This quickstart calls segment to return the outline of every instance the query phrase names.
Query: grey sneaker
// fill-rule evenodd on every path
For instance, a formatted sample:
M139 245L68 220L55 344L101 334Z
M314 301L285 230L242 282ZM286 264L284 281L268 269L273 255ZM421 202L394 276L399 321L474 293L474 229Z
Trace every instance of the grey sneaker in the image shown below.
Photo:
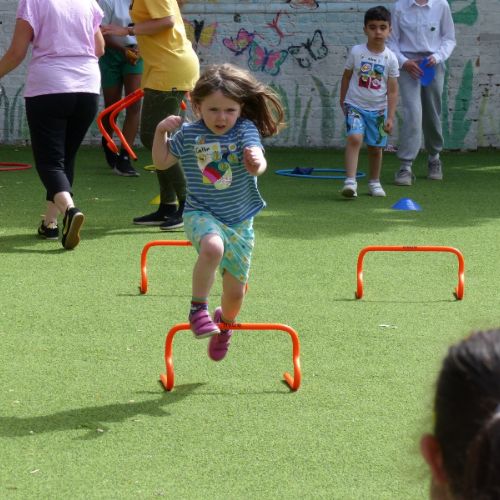
M345 181L343 188L341 192L342 196L346 197L347 198L353 198L357 197L357 182L353 181Z
M428 173L427 178L433 180L442 180L443 178L442 168L442 164L439 158L437 159L428 161Z
M408 186L412 185L413 181L414 181L415 177L412 172L411 169L400 169L395 175L395 184L401 186Z

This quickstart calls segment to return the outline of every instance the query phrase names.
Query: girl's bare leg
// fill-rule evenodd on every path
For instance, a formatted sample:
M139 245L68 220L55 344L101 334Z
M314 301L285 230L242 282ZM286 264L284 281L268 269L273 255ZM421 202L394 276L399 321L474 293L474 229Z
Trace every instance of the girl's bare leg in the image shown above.
M223 291L221 300L222 314L224 320L230 323L234 322L240 311L245 294L245 289L246 285L237 280L235 277L228 272L224 272L223 279Z
M192 295L197 298L204 299L208 298L215 279L216 270L223 256L224 246L222 239L216 234L209 234L202 239L200 246L199 254L193 270L192 281Z

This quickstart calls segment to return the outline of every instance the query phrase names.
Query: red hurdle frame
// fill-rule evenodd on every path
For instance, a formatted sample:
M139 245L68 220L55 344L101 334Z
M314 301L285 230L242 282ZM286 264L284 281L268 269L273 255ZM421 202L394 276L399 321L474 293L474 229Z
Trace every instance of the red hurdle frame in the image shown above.
M365 256L368 252L381 251L415 252L446 252L455 254L458 259L458 284L455 290L454 295L458 300L462 300L464 292L464 273L465 269L464 258L461 252L457 248L446 246L366 246L360 252L357 261L357 290L355 294L357 299L361 299L363 296L363 261Z
M122 99L116 102L99 113L97 119L97 124L101 133L106 140L107 146L110 150L117 154L120 152L118 148L104 127L102 121L107 114L111 113L109 118L110 124L113 129L117 134L122 144L132 159L136 160L138 158L124 137L121 131L115 122L116 117L119 112L143 97L144 93L143 89L137 89L137 90L126 96Z
M144 96L144 92L142 89L138 89L106 108L98 114L97 121L98 128L103 136L106 140L107 147L112 151L117 154L119 153L119 149L103 126L102 120L109 112L110 114L109 121L111 126L116 133L122 145L132 159L137 161L137 156L123 135L122 132L116 123L116 117L122 110L139 100ZM187 107L184 101L181 101L180 106L181 110L186 110Z
M192 246L191 242L187 240L155 240L147 243L143 248L141 254L141 273L140 294L146 294L148 289L147 266L147 254L150 248L154 246Z
M293 377L286 371L283 376L285 381L292 391L296 391L300 388L301 380L300 355L300 344L298 335L294 329L287 325L276 323L240 323L228 325L220 322L218 325L220 329L247 330L278 330L286 332L290 335L292 342L292 352L294 372ZM175 376L173 362L173 340L175 335L182 330L190 330L189 323L178 324L171 328L166 337L164 359L165 357L166 373L160 374L160 381L167 392L174 388Z
M32 164L13 162L0 162L0 171L13 171L24 170L32 168Z

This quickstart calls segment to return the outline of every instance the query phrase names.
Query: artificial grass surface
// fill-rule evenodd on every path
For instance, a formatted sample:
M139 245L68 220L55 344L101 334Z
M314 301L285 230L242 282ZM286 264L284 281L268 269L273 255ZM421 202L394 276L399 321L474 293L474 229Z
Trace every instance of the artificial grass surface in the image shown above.
M206 341L195 341L188 332L179 332L174 342L175 389L167 394L157 381L164 369L163 354L165 335L174 324L186 321L195 251L190 248L154 248L148 253L148 294L138 294L142 245L154 239L185 239L183 232L164 234L155 229L131 225L131 219L154 208L147 203L158 193L155 176L141 169L141 178L120 178L109 172L99 148L83 148L78 159L74 197L86 216L80 247L65 252L58 242L41 241L34 236L45 197L35 171L0 172L0 248L1 255L0 365L0 498L265 498L410 499L427 498L427 474L417 451L420 433L430 430L433 384L447 346L473 329L498 326L499 170L498 152L444 154L445 181L425 181L423 158L417 164L417 183L408 189L391 185L397 159L386 153L382 180L388 195L384 200L366 196L366 179L360 181L358 200L343 200L339 193L341 181L295 179L274 175L273 169L310 166L342 168L342 151L268 149L269 170L258 182L269 207L255 219L256 241L249 291L239 320L243 322L276 322L290 324L301 339L302 387L294 394L280 381L283 371L292 371L291 344L285 332L236 331L228 358L217 364L206 358ZM363 300L355 300L357 254L365 245L453 245L463 252L466 264L464 301L455 301L452 292L457 283L457 258L452 254L372 253L365 258ZM2 147L0 161L31 161L30 149ZM400 212L389 208L401 197L410 197L422 206L423 212ZM150 164L149 153L139 150L139 166ZM213 289L212 308L218 304L220 280ZM366 159L363 155L359 169L366 171Z

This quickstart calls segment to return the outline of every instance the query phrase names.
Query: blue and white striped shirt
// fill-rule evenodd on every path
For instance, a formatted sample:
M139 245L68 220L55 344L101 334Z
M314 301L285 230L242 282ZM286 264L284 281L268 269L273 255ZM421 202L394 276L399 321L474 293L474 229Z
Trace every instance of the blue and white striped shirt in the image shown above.
M248 173L243 164L243 148L255 146L263 148L258 130L253 122L244 118L239 118L233 128L223 135L216 135L207 128L202 120L183 124L180 130L175 133L169 142L170 152L180 160L187 179L187 195L185 211L199 210L208 212L223 223L227 225L237 224L256 215L266 205L257 188L257 178Z

